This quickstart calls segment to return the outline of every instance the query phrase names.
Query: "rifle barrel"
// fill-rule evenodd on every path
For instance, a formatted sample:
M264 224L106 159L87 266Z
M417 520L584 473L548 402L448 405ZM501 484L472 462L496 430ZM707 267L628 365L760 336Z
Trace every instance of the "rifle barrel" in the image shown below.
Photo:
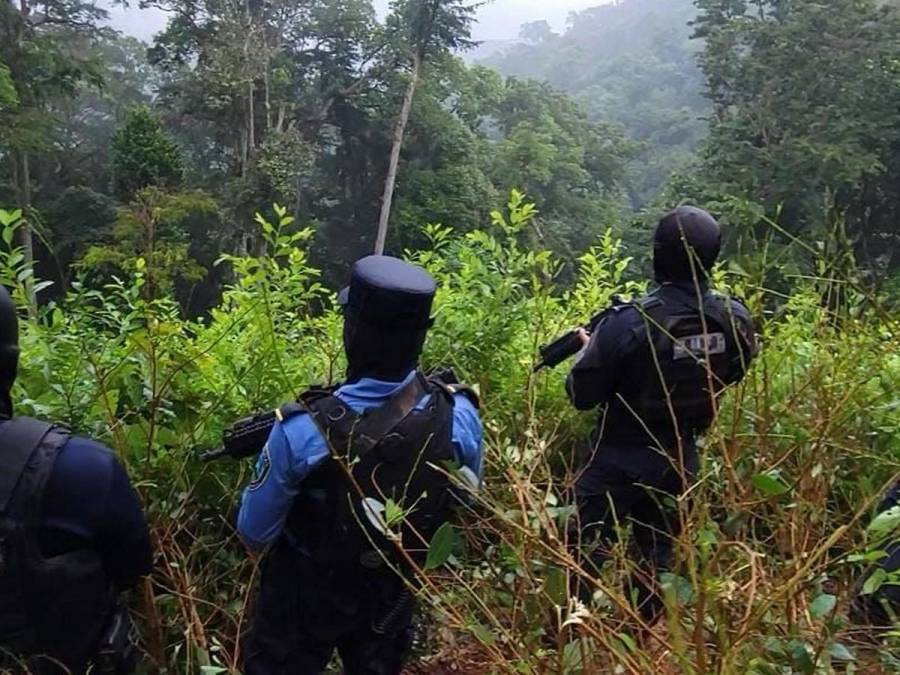
M217 450L209 451L205 452L200 455L200 460L204 462L210 462L218 460L228 456L230 454L225 448Z

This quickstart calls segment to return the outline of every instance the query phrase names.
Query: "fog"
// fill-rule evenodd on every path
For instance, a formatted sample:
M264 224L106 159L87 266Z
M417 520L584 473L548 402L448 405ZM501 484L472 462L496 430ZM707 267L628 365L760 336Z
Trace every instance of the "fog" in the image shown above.
M565 27L567 15L571 12L602 4L607 0L497 0L479 9L479 21L474 31L474 37L480 41L509 40L517 37L521 24L544 19L548 21L559 31ZM147 40L164 27L166 22L166 14L155 9L139 10L135 4L127 9L117 6L109 8L112 26L131 35ZM386 12L390 0L374 0L374 4L380 13Z

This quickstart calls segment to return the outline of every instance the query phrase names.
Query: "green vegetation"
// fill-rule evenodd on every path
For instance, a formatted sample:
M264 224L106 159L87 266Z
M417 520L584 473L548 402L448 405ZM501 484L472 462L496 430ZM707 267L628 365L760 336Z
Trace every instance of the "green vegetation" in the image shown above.
M23 326L23 371L18 390L19 411L59 419L110 444L127 461L149 509L160 556L153 579L135 597L145 647L156 662L184 673L234 668L237 636L256 573L233 531L232 514L249 467L228 463L202 465L198 451L216 445L221 430L239 415L290 399L308 383L337 379L342 371L339 314L306 253L314 235L280 210L279 223L259 222L270 255L226 257L236 276L205 322L180 319L177 302L146 292L154 273L140 256L126 275L98 290L79 285ZM788 302L764 293L758 279L719 274L717 281L750 298L756 311L775 307L764 327L765 354L747 381L729 394L720 422L706 440L702 478L683 506L687 527L679 546L679 563L668 582L673 611L662 635L680 672L811 672L846 659L874 660L858 649L844 617L850 581L860 568L846 554L862 551L865 518L876 496L897 470L899 418L893 383L900 373L895 337L900 326L871 312L841 320L821 304L818 282L800 283ZM578 569L565 550L566 495L576 470L579 444L592 419L573 413L564 397L561 373L530 375L536 345L608 301L614 291L640 292L626 279L618 240L608 234L580 260L576 286L562 293L552 284L561 264L552 254L525 245L535 212L515 194L508 211L495 213L492 226L462 236L440 227L426 228L430 247L409 255L439 277L441 287L425 365L451 364L482 391L487 428L487 488L467 515L468 526L455 528L453 552L430 576L421 600L436 623L421 647L423 663L439 652L468 672L598 672L617 662L627 672L649 672L654 655L637 647L618 582L629 568L624 554L602 579L603 598L590 611L567 598L565 579ZM24 302L22 255L15 250L4 255L3 276ZM11 242L16 215L3 212L4 241ZM448 654L435 643L451 635L458 646Z
M128 111L123 124L113 136L112 141L114 189L117 195L124 199L132 198L137 191L150 186L173 189L179 187L183 178L183 162L178 147L164 132L160 123L147 107L139 107Z
M705 147L691 196L732 203L721 210L733 213L749 246L757 249L759 234L769 229L759 214L775 215L786 230L809 240L827 238L830 231L839 231L837 245L850 246L871 279L884 281L897 267L898 204L897 183L900 122L900 15L895 8L880 7L881 3L838 0L825 6L812 2L795 3L788 11L778 2L760 2L759 20L747 21L736 8L717 2L698 2L704 11L696 27L708 44L701 60L715 112L711 136Z
M710 114L710 105L703 95L703 77L696 60L703 44L691 38L694 31L690 23L698 13L692 0L630 0L598 6L571 15L567 30L560 36L544 22L522 26L523 43L487 58L486 63L508 76L541 80L570 95L584 107L591 120L619 125L629 138L637 142L639 151L630 163L627 185L631 206L639 209L655 198L673 172L688 165L708 130L706 120ZM736 8L747 3L732 3Z
M865 528L880 493L900 472L898 274L900 234L900 15L896 4L866 0L697 0L628 0L576 14L564 36L538 24L525 27L524 43L486 65L468 66L452 52L470 42L471 6L457 0L403 0L382 23L368 0L251 3L239 10L213 0L152 0L171 13L168 27L148 46L101 26L106 13L88 1L0 2L0 206L0 278L23 308L19 411L62 421L109 444L126 462L150 513L158 554L155 574L132 598L151 667L182 673L234 673L257 570L233 534L234 509L250 468L236 463L201 464L198 458L233 420L291 399L308 385L342 377L341 330L333 295L351 260L372 250L386 186L393 195L386 249L428 267L441 285L424 365L451 365L483 394L487 445L487 484L462 525L441 532L420 599L428 618L411 672L628 673L754 673L900 672L892 653L867 647L846 621L850 586L877 551L892 523ZM661 209L689 200L716 211L726 225L728 261L716 272L716 284L746 299L762 325L763 353L747 380L727 395L719 422L705 440L701 477L682 506L686 524L667 589L671 611L655 645L642 645L620 583L630 572L625 550L604 573L594 607L569 599L566 579L579 571L565 548L568 495L592 418L570 409L561 372L530 374L539 343L590 317L616 294L643 291L649 223ZM396 187L390 190L391 155L396 156Z

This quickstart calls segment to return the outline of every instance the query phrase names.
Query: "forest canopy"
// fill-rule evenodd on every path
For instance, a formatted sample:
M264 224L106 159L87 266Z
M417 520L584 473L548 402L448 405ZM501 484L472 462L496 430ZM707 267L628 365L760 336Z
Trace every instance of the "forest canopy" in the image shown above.
M477 228L512 188L524 190L539 208L535 239L571 262L612 226L640 258L654 213L688 199L711 206L730 225L729 244L752 257L761 237L774 236L768 218L791 234L839 235L881 281L896 265L894 167L898 46L896 7L877 2L797 3L628 0L574 13L561 34L544 22L522 26L522 41L473 66L460 59L472 45L473 8L463 2L437 2L438 13L420 16L417 2L397 2L382 20L368 0L264 3L236 13L228 3L157 0L147 4L168 12L168 26L147 45L108 28L105 10L89 1L3 4L0 55L0 203L20 207L27 215L23 241L57 294L82 273L100 282L148 251L150 222L139 191L152 186L166 205L156 255L189 262L187 273L170 281L189 315L205 311L216 301L228 272L212 265L224 253L261 250L252 215L273 202L285 203L298 222L315 224L313 255L330 279L372 247L376 223L389 214L388 251L424 244L422 226L441 223L463 233Z
M882 558L888 525L864 525L900 467L897 325L900 279L900 2L870 0L620 0L571 14L565 29L531 21L518 42L472 63L479 3L465 0L392 0L384 13L369 0L142 0L167 15L167 25L147 43L112 29L106 5L89 0L0 0L0 279L20 308L22 367L14 397L21 412L56 419L111 446L126 464L146 505L158 551L154 574L134 597L143 650L154 669L205 675L238 671L239 640L258 571L234 534L233 509L249 467L198 460L236 419L295 398L302 387L343 377L342 316L333 291L346 283L349 265L385 239L385 251L426 267L440 285L423 367L451 366L482 395L487 485L462 522L449 529L419 597L430 632L416 643L416 672L656 672L657 656L636 641L619 583L633 571L623 554L605 571L603 592L591 612L567 591L575 565L563 546L579 454L593 419L575 412L566 398L562 371L533 374L538 346L585 321L619 297L636 298L649 289L652 227L671 208L688 203L709 210L724 227L723 261L710 273L715 289L744 299L760 329L763 352L745 380L722 397L719 419L703 442L701 474L681 507L685 517L674 569L665 579L666 655L677 673L861 672L867 664L900 673L896 655L862 645L848 619L849 598L863 571ZM868 593L900 581L885 574L866 584Z

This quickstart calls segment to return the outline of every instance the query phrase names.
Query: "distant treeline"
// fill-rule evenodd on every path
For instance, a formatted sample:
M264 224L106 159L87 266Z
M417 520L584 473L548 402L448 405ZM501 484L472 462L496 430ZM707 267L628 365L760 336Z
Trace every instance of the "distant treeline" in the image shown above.
M809 273L813 250L864 280L887 284L897 261L898 157L900 153L900 29L896 6L871 0L722 2L718 0L630 0L577 13L561 36L542 22L523 26L523 43L479 66L466 66L456 54L471 46L472 6L462 0L402 0L379 22L369 0L250 3L241 11L214 1L156 0L152 4L170 12L169 25L149 46L105 28L105 11L88 0L27 0L0 5L0 204L23 209L27 224L19 238L27 255L35 254L41 275L56 281L44 294L58 294L78 277L95 286L127 272L143 257L155 276L146 293L176 293L186 314L196 315L214 304L231 270L214 264L223 254L264 251L252 214L276 202L287 205L297 222L315 226L313 258L333 281L352 259L371 250L383 203L393 197L386 248L396 253L425 243L423 225L436 222L465 232L479 227L512 187L523 190L541 212L522 237L572 261L612 225L632 254L644 254L648 223L663 209L689 199L712 209L726 223L735 264L746 270L776 259L784 275Z

